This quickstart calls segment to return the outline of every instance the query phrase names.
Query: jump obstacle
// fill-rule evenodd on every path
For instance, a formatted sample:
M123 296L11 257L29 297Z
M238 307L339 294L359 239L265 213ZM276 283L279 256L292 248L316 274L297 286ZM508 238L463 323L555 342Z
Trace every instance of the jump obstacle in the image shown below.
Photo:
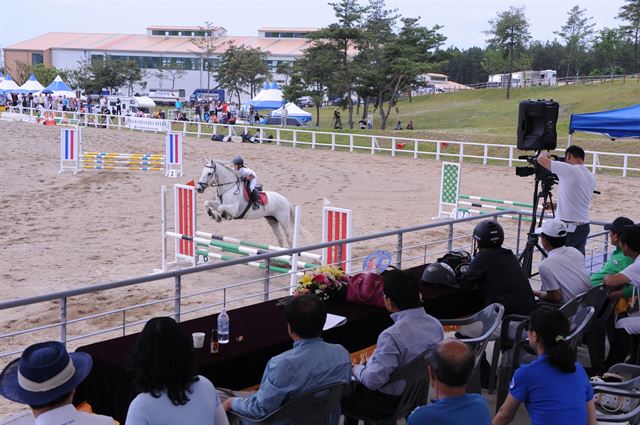
M165 143L165 154L127 153L99 152L83 152L82 145L82 133L79 127L61 129L60 172L71 171L75 174L84 169L107 170L163 171L167 177L174 177L182 176L183 170L182 133L167 133Z
M438 216L433 219L459 218L467 215L476 214L480 215L496 211L516 210L528 213L532 213L534 204L514 201L470 195L464 195L459 193L460 182L461 178L461 167L459 163L443 162L442 165ZM502 216L504 218L526 221L531 221L531 217L507 214ZM543 205L538 205L538 213Z
M197 215L196 210L197 196L193 180L185 185L174 184L174 231L167 230L166 186L161 187L162 255L162 271L167 271L170 265L175 265L185 260L195 267L201 258L205 262L212 258L223 260L233 260L241 257L231 255L249 256L285 250L286 248L244 240L197 230ZM349 243L325 249L322 253L302 252L295 255L284 255L271 258L269 268L272 272L287 273L301 269L317 268L322 264L331 264L338 263L348 273L351 268L351 252ZM323 210L323 241L333 241L351 237L351 210L331 207L324 205ZM169 237L174 239L174 262L167 262L167 245ZM299 225L299 208L296 208L296 216L294 234L298 235ZM246 265L265 269L265 262L248 262ZM294 247L298 243L294 237ZM301 257L308 261L297 260Z

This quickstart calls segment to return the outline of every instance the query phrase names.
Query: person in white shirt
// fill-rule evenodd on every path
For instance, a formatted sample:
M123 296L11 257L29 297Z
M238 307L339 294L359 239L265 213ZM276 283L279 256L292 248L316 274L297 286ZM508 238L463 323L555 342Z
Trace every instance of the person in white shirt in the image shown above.
M595 176L584 166L585 152L578 146L574 145L568 147L565 152L566 157L564 161L556 161L551 159L548 152L544 151L539 154L537 161L540 165L558 176L558 199L555 217L568 224L566 245L574 247L584 254L587 239L590 229L589 223L590 219L589 209L593 193L596 186Z
M129 359L136 389L140 392L131 403L127 412L125 425L230 425L215 388L211 381L203 376L195 374L196 364L196 354L192 346L192 338L171 317L156 317L149 320L139 335Z
M249 191L253 210L258 210L260 206L258 202L259 200L259 192L256 188L258 183L258 179L256 173L252 170L244 165L244 161L242 157L238 156L231 160L241 178L247 182L247 186Z
M591 288L590 280L584 263L585 259L584 255L575 248L565 245L567 238L567 224L557 219L549 219L544 222L542 226L537 228L535 233L540 235L540 243L549 256L539 264L539 270L542 287L542 291L534 291L534 294L543 300L554 303L564 303Z
M77 411L72 404L75 390L88 375L92 366L92 359L89 354L80 352L69 354L62 343L55 341L49 341L32 345L23 352L20 358L13 361L7 365L0 375L0 395L12 401L29 405L35 420L35 425L114 425L114 420L110 417Z

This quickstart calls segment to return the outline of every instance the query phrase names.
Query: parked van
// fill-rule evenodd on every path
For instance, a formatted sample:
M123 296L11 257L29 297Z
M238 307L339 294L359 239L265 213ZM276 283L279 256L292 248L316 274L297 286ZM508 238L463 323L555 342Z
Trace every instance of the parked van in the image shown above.
M190 98L190 102L194 103L202 101L216 101L225 102L225 91L222 89L211 89L199 88L195 89Z
M121 97L117 96L108 96L107 98L110 111L115 108L117 111L117 101L120 100L121 104L121 115L138 115L139 113L147 117L151 116L151 108L155 107L156 103L152 99L147 96Z
M161 89L157 88L155 89L150 89L149 92L148 97L152 99L157 105L174 105L177 99L183 102L186 102L186 94L184 89Z

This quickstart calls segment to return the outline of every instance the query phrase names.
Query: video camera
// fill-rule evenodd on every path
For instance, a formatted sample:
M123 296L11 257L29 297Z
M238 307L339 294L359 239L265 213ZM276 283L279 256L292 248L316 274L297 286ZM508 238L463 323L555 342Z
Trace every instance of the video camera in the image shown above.
M516 167L516 175L522 177L527 177L535 174L535 178L550 185L558 182L558 177L547 169L538 164L537 159L540 152L535 155L531 155L519 156L518 159L525 160L532 166L520 166ZM552 158L563 163L566 158L553 155L551 155Z

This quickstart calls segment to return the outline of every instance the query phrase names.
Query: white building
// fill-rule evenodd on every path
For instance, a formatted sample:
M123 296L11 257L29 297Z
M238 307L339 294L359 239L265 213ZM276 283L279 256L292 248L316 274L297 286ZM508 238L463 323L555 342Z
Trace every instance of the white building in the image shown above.
M12 74L17 68L18 62L34 65L41 63L61 69L76 69L80 63L109 58L116 60L136 61L141 69L147 72L147 88L171 88L172 81L166 74L161 80L156 75L159 68L172 66L183 70L187 73L175 82L175 89L184 89L188 97L196 88L216 88L214 70L221 54L225 51L230 43L260 49L268 53L267 63L277 82L282 78L275 73L279 63L293 61L301 56L311 42L305 38L308 33L317 30L313 28L262 28L258 30L258 36L228 36L226 29L219 27L206 28L190 26L153 26L147 28L147 33L138 35L97 33L48 33L4 48L4 57L7 73ZM204 51L192 42L193 38L202 37L210 33L215 40L215 45L209 58Z

